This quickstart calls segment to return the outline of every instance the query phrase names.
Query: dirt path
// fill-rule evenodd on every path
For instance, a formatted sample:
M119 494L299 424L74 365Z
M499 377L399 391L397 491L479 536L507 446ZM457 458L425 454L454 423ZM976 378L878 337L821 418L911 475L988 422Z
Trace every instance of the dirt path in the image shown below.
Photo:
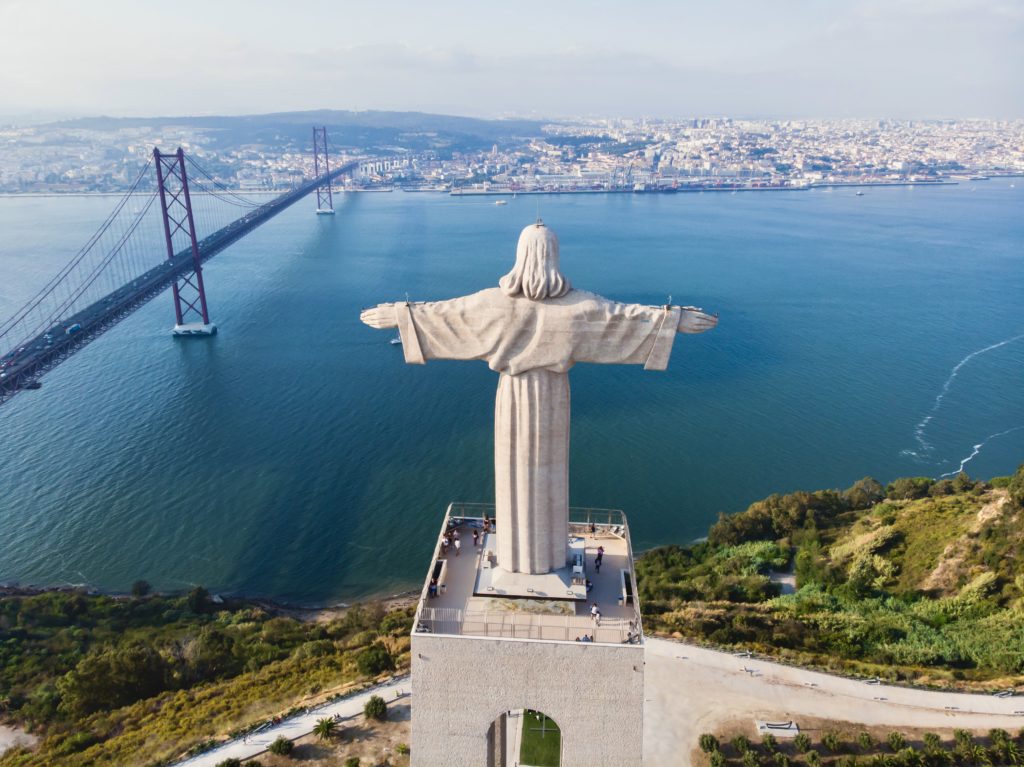
M667 640L646 639L644 767L673 767L690 764L689 755L701 733L712 732L739 719L785 721L811 717L874 726L983 730L999 726L1014 732L1024 724L1024 696L997 698L991 695L938 692L872 684L755 659L745 658Z

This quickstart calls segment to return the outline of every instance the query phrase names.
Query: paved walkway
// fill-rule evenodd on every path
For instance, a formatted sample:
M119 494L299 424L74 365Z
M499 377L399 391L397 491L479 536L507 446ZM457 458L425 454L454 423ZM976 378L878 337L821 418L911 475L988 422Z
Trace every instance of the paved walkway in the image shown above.
M801 717L815 717L875 726L980 730L1001 727L1014 732L1024 725L1024 697L998 698L992 695L936 692L859 681L660 639L646 638L645 663L644 767L675 767L689 764L689 753L702 732L713 732L727 722L759 719L771 721L795 720L799 726Z
M318 720L328 717L335 717L340 720L348 719L362 714L365 703L372 695L379 695L389 704L398 699L405 698L411 694L411 684L407 675L338 700L322 705L303 714L298 714L279 723L249 734L245 739L239 738L202 754L177 763L177 767L213 767L227 758L247 759L265 752L271 743L280 736L293 740L311 733Z

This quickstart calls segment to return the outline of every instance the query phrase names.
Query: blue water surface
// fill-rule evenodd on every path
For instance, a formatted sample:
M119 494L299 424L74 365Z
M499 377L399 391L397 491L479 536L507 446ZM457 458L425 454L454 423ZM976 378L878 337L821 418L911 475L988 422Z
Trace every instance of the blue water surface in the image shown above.
M207 588L307 603L324 603L401 590L419 582L449 500L488 500L492 493L492 418L496 375L480 361L405 366L400 347L358 322L359 308L384 300L444 298L493 286L512 263L518 231L536 217L537 199L520 197L498 207L485 200L399 193L338 195L336 217L315 216L303 201L210 262L205 271L211 312L222 332L212 339L173 340L171 297L160 296L0 410L0 580L35 584L80 583L121 591L141 577L162 589ZM668 372L646 372L638 367L580 365L572 371L571 503L625 509L637 548L701 537L720 511L735 511L772 492L847 486L862 476L938 475L964 468L980 477L1010 473L1024 458L1024 184L995 180L945 187L793 192L553 196L540 199L540 214L561 237L563 269L575 285L624 301L692 303L720 313L720 328L699 336L678 336ZM67 261L115 204L112 198L0 198L0 316L6 317Z

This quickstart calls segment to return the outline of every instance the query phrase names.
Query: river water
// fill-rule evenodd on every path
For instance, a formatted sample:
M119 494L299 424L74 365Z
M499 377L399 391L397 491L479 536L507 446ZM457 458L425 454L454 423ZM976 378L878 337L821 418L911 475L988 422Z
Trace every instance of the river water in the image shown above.
M656 195L574 195L512 199L507 206L430 194L339 194L336 217L315 216L304 200L210 262L205 271L212 317L222 332L212 339L171 339L172 299L160 296L0 410L0 580L32 584L83 583L121 591L141 577L162 589L207 588L313 604L392 592L420 582L446 505L451 500L488 500L492 492L492 418L496 375L480 361L404 365L400 346L358 322L359 308L384 300L445 298L493 286L512 263L517 233L539 213L561 238L563 269L575 285L624 301L693 303L721 313L720 328L699 336L679 336L667 373L620 366L577 366L572 373L571 503L625 509L637 548L701 537L719 512L735 511L772 492L847 486L867 473L880 479L966 470L981 477L1010 473L1024 458L1024 184L996 180L945 187L792 192ZM69 259L115 203L112 198L0 198L0 316L7 316Z

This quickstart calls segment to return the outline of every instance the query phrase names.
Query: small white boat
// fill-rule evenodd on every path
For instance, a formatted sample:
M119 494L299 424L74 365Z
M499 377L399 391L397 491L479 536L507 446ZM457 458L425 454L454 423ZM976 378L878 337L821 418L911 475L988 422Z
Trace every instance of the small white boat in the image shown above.
M500 199L493 203L497 206L501 206L506 205L508 204L506 200Z
M862 191L857 191L855 194L855 196L864 196L864 192Z
M390 339L389 343L392 345L401 345L402 341L400 336L396 336L391 339Z

